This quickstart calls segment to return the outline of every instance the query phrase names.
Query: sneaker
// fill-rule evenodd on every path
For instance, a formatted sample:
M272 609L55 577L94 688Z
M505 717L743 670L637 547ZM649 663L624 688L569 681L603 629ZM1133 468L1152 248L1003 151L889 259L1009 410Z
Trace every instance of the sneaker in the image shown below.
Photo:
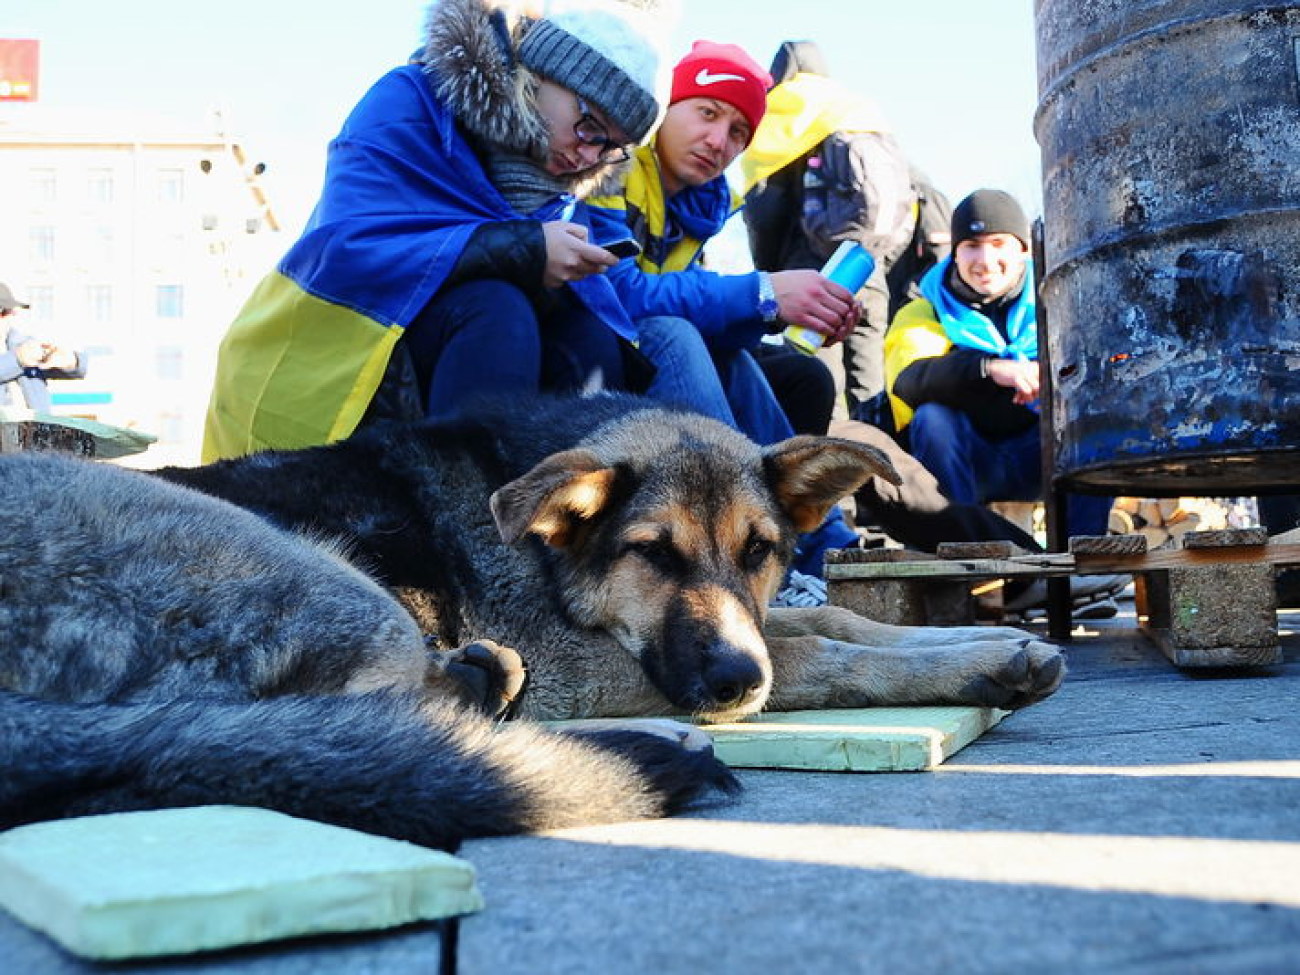
M828 600L826 583L822 579L794 570L790 570L784 587L780 589L769 605L775 607L787 607L810 608L825 605Z
M1130 576L1115 574L1111 575L1086 575L1070 577L1070 593L1071 605L1077 610L1089 605L1111 599L1129 584ZM1036 610L1045 611L1047 607L1047 579L1039 577L1016 594L1004 599L1004 610L1011 613L1023 613Z

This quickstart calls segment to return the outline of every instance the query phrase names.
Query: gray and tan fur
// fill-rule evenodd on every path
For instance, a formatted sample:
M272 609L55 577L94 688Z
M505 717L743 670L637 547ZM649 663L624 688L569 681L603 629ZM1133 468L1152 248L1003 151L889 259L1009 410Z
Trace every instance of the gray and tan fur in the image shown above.
M448 648L487 637L520 652L531 675L521 711L536 718L579 718L684 713L719 720L768 709L923 703L965 703L1019 708L1053 692L1064 672L1060 652L1023 631L1003 627L915 628L881 625L839 609L767 610L800 533L818 526L830 506L872 474L893 475L883 455L864 444L803 436L763 449L721 423L631 397L607 395L583 400L541 398L488 404L452 423L374 428L330 447L262 455L164 474L245 506L286 527L311 528L344 537L381 582L427 609L425 624Z
M416 624L394 599L330 547L284 532L243 509L144 474L48 453L0 457L0 660L0 828L34 820L107 811L216 802L257 805L448 849L473 836L663 815L731 781L706 751L687 749L672 733L614 730L588 735L559 735L519 722L500 729L463 703L466 687L454 674L495 664L481 645L463 653L430 653Z

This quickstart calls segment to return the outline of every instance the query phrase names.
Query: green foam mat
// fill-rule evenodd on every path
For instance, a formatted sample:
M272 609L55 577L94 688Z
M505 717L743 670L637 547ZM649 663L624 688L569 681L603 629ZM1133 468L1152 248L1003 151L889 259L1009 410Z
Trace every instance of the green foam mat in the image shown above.
M471 913L483 907L472 864L443 852L257 808L210 806L93 816L23 826L0 834L0 906L78 955L97 960L180 954L299 936L377 929Z
M918 771L935 768L1011 713L995 709L961 706L824 710L763 713L743 722L703 725L703 729L711 736L717 756L731 766L745 768L869 772Z

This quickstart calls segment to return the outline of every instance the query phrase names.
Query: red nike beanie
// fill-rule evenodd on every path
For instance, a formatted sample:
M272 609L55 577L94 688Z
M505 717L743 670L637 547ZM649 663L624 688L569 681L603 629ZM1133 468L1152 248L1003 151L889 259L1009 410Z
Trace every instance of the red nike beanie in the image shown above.
M766 93L771 84L771 76L739 46L700 40L693 43L691 50L673 69L670 104L693 97L714 98L734 106L748 121L752 131L756 130L766 110Z

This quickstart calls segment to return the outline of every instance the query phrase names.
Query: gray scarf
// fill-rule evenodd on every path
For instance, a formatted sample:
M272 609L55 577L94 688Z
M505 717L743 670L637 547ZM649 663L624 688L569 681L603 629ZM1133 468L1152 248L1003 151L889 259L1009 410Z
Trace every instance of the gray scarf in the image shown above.
M561 194L572 193L578 180L553 176L539 164L527 156L498 149L488 149L484 155L485 169L490 179L513 209L523 215L529 215Z

